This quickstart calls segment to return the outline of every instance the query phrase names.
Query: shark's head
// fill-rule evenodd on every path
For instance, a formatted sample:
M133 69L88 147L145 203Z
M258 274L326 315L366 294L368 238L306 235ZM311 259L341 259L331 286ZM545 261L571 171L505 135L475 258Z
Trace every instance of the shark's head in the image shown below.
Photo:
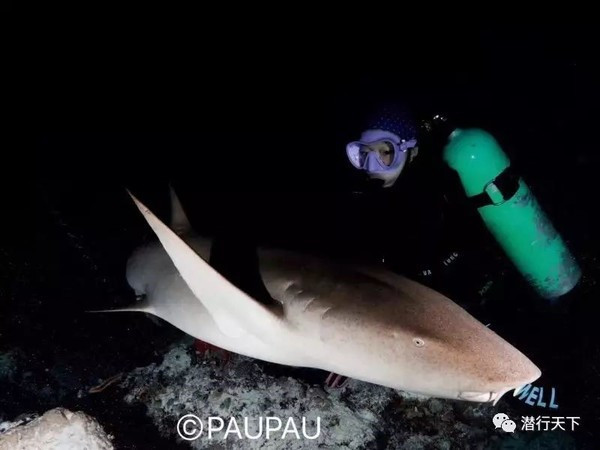
M323 320L327 326L321 328L322 337L335 345L339 355L350 355L361 364L357 369L359 373L347 375L379 384L432 396L482 402L496 402L508 391L519 388L539 378L541 372L525 355L454 303L440 294L406 279L407 292L400 293L404 298L400 301L382 290L382 298L368 299L350 308L332 309L324 314Z

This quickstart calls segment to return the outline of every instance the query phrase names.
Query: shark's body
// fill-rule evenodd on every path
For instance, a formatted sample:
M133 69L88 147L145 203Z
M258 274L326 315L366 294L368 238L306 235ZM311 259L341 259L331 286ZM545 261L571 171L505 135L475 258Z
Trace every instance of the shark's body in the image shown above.
M161 241L138 249L129 260L127 274L130 285L145 298L140 304L128 309L150 313L162 318L192 336L233 352L280 364L319 368L380 385L434 396L475 401L497 401L505 392L522 386L538 378L541 372L529 359L446 297L420 284L390 272L381 267L359 267L285 251L258 249L260 274L269 293L275 301L273 305L262 305L234 286L209 266L210 242L192 234L177 199L173 196L173 220L171 229L158 220L149 210L136 200L138 206Z

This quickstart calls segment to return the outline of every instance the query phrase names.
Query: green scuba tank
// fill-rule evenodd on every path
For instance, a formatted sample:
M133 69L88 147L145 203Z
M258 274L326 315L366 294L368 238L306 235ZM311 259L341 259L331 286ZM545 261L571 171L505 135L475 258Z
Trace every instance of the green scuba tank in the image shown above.
M467 195L477 208L484 222L516 267L534 289L544 298L556 298L569 292L577 283L581 275L579 266L526 184L511 168L510 161L497 142L489 133L479 129L456 129L451 135L444 151L444 158L448 165L457 172Z

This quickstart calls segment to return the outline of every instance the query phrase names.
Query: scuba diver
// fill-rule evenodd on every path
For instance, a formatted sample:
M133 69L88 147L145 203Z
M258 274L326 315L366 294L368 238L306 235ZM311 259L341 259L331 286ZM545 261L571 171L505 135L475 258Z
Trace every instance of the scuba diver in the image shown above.
M447 167L442 158L442 151L450 131L449 123L445 117L437 115L419 126L409 110L400 104L388 104L377 108L367 120L357 140L349 142L346 146L346 156L354 172L353 188L355 219L362 229L361 234L373 236L378 231L371 226L380 227L381 223L386 223L389 239L369 239L368 245L391 270L418 279L431 287L437 288L442 279L463 257L464 248L472 245L472 241L481 234L476 224L476 217L464 202L460 184L455 174ZM364 220L370 217L379 217L378 221Z
M485 247L487 237L474 208L467 202L458 177L443 161L442 152L452 129L447 119L439 114L418 125L411 112L400 103L380 105L365 122L357 140L346 143L345 154L353 173L351 200L345 220L354 224L353 250L377 259L393 271L418 281L453 298L459 298L462 306L477 307L485 285L488 289L491 282L485 279L492 270L489 264L481 264L484 260L493 262L491 258L481 258L480 250ZM331 387L343 386L347 378L333 373L326 378L326 384Z

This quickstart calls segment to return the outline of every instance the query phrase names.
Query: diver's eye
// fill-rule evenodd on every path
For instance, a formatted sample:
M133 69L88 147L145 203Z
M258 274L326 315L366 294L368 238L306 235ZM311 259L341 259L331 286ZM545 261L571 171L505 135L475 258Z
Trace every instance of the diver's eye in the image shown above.
M391 143L387 142L382 142L378 145L377 150L379 154L381 162L387 166L389 166L392 164L393 160L394 149Z
M413 343L418 347L423 347L425 344L424 340L420 338L413 338Z

